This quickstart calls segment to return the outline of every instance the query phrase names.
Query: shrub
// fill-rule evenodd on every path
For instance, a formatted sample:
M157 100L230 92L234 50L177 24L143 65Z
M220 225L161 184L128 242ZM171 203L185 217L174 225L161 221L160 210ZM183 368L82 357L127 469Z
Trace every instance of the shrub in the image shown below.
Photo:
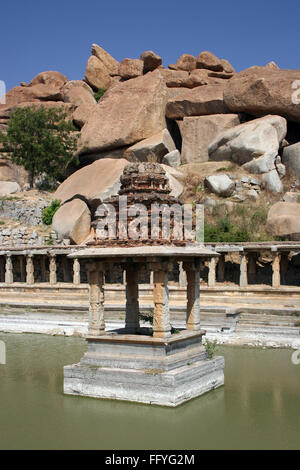
M207 338L203 344L207 353L209 359L212 359L216 352L217 348L217 340L211 341L210 342Z
M46 207L42 212L42 220L45 225L50 225L52 224L52 220L55 213L59 208L60 206L60 201L58 200L53 200L50 205L51 206Z
M99 101L102 96L103 96L106 91L106 89L98 89L98 91L94 93L94 97L97 102Z

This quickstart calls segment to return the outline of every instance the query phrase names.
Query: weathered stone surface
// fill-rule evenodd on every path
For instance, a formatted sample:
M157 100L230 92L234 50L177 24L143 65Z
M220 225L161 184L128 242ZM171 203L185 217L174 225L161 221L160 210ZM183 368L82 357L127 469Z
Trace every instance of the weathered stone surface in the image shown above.
M213 175L206 177L204 182L206 187L211 191L216 194L223 197L227 197L231 196L234 190L235 186L234 182L225 174L222 174L218 175Z
M224 72L229 73L235 73L235 70L228 60L225 59L221 59L220 61L223 67Z
M171 189L170 197L171 196L178 198L182 193L184 188L180 181L182 178L182 174L178 171L176 169L164 164L161 164L162 168L165 170L169 185Z
M298 203L300 204L300 192L286 192L283 197L283 201L285 202Z
M144 63L142 60L138 59L132 59L124 58L119 66L119 70L118 75L122 77L124 79L130 79L135 78L142 75L143 73Z
M72 116L73 121L75 125L79 127L81 129L88 120L91 114L95 110L96 106L96 100L94 104L86 104L84 103L79 105L75 110Z
M293 103L293 94L299 98L299 92L293 88L293 83L299 79L300 71L294 70L278 70L266 67L252 67L235 75L227 84L224 91L224 100L229 109L236 112L245 112L254 116L259 116L267 114L275 114L280 115L292 121L300 122L300 108L299 104Z
M171 136L168 130L164 128L164 130L155 135L148 138L139 142L126 150L123 157L132 162L138 161L149 162L161 162L163 156L172 151L175 150L175 145Z
M96 90L101 89L105 89L109 88L111 82L111 78L107 69L104 65L102 61L92 54L88 60L85 73L85 80L92 88Z
M162 64L162 58L158 55L152 51L146 51L141 54L140 58L144 63L144 73L155 70L157 68Z
M277 202L276 204L272 205L268 213L267 222L267 229L275 236L288 237L292 240L300 240L300 204L287 202Z
M273 193L279 193L283 191L283 186L277 171L276 169L275 169L263 174L262 178L265 184L266 189Z
M25 170L23 166L19 166L12 163L10 159L2 158L0 158L0 179L2 182L5 181L13 181L19 184L21 188L26 184L29 182L29 173Z
M171 167L178 167L181 163L181 156L179 150L176 149L163 156L162 163L167 165Z
M180 56L175 65L178 70L191 71L195 69L196 69L197 59L193 55L189 54L184 54Z
M113 74L117 75L118 74L119 62L115 59L106 51L103 48L96 44L92 44L92 48L91 52L93 56L97 57L102 63L105 68L108 72L108 73L113 75Z
M184 117L182 125L180 130L182 138L182 159L183 163L201 162L208 161L208 147L220 132L240 124L240 121L238 115L232 114L215 114L217 115L194 117Z
M285 136L287 131L286 120L279 116L266 116L266 117L258 119L239 125L218 135L217 137L209 147L208 151L210 159L215 160L231 160L240 165L244 164L267 153L269 154L278 153L279 145Z
M274 70L279 70L279 68L277 64L273 61L272 61L268 63L267 63L265 67L266 68Z
M211 72L205 69L194 69L189 75L188 79L185 81L183 86L187 86L189 88L193 88L199 86L207 85L224 84L223 81L223 77L220 77L218 72ZM226 78L230 74L225 74ZM224 77L224 72L223 75Z
M51 100L52 101L62 101L61 87L58 87L51 85L39 83L33 86L25 87L18 86L13 88L7 92L5 98L7 103L0 105L0 116L3 116L3 111L24 102L45 101Z
M79 80L75 80L70 82L69 82L64 86L62 90L63 98L64 102L70 103L76 106L85 105L89 105L91 106L97 103L93 95L93 91L92 90L87 83Z
M221 60L216 56L212 53L208 51L203 51L198 55L197 62L197 68L202 69L202 68L211 70L216 71L223 71L223 66Z
M17 182L7 181L0 181L0 195L7 195L22 191L18 183Z
M75 196L81 196L90 203L93 207L98 205L102 201L109 196L117 194L120 187L120 183L119 178L122 173L124 168L128 163L128 161L124 159L114 159L106 158L94 162L77 171L67 178L58 188L54 194L54 198L61 200L63 202L67 201Z
M243 167L246 170L250 173L257 174L262 174L270 171L275 169L275 160L277 156L277 151L271 153L267 153L260 157L256 158L255 158L249 162L244 164Z
M158 69L141 77L127 81L118 85L107 91L103 97L98 103L96 109L91 115L89 119L82 129L80 142L81 148L81 153L89 153L108 150L132 144L156 134L166 127L165 118L165 108L167 97L167 88Z
M162 69L164 70L160 70L160 71L164 78L166 83L167 87L174 87L174 88L187 86L189 75L187 71L179 70L174 70Z
M61 88L64 84L68 82L68 78L59 72L55 71L46 71L40 73L36 76L34 77L30 83L30 87L39 84L43 84L56 87L57 88Z
M195 88L182 90L182 92L173 98L169 98L166 108L166 114L169 119L180 119L186 116L197 116L211 114L222 114L227 112L223 99L223 93L224 85L221 84L217 85L208 85Z
M284 165L294 173L299 180L300 178L300 142L296 143L296 144L288 146L284 148L283 153L282 161Z
M62 239L70 239L75 244L81 244L88 236L90 232L91 222L91 213L86 203L80 199L74 199L66 203L61 206L54 215L52 223L52 228L58 235Z

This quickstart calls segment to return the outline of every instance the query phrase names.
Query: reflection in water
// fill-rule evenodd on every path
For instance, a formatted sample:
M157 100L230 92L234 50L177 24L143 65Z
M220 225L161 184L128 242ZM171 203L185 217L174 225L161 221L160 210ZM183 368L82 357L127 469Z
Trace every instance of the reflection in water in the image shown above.
M87 448L126 449L144 448L151 449L278 448L299 448L300 396L300 366L291 365L289 350L271 350L230 347L220 348L220 353L224 354L226 362L225 377L225 386L174 409L130 403L69 396L63 396L63 365L78 362L85 349L85 341L79 338L52 337L40 335L22 335L0 334L0 339L5 340L7 347L7 365L0 368L0 448L30 448L83 449Z

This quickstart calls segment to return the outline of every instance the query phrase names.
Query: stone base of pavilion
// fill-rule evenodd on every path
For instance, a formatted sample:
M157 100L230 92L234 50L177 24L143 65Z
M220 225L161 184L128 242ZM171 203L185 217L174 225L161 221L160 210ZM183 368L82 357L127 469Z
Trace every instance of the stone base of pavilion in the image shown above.
M168 338L157 338L150 336L147 328L141 328L139 334L132 335L126 333L126 329L117 330L98 337L87 336L88 350L79 363L64 367L64 390L66 394L109 399L113 399L174 407L223 385L224 381L224 357L215 357L209 360L202 344L202 336L206 333L201 330L197 332L183 330L172 335Z

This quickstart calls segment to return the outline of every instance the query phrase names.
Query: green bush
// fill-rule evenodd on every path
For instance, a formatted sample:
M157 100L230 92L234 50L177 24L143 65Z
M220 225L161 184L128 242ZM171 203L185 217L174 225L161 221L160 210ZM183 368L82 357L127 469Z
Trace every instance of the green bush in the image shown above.
M210 342L207 338L203 344L207 353L209 359L212 359L216 352L217 348L217 340L211 341Z
M103 96L106 91L106 89L98 89L98 91L94 93L94 97L97 102L98 102L101 97Z
M42 220L45 225L51 225L53 217L56 211L59 209L60 205L60 201L58 200L53 200L50 205L51 206L46 207L42 212Z
M268 207L260 207L254 209L245 205L238 205L229 213L222 204L214 209L213 218L212 222L206 221L204 227L204 242L244 242L267 241L273 238L266 233L265 227L267 219Z
M217 221L215 225L209 223L205 223L204 228L204 238L205 242L247 242L251 240L251 234L247 228L243 225L239 226L234 226L231 222L230 217L228 214L223 217Z

